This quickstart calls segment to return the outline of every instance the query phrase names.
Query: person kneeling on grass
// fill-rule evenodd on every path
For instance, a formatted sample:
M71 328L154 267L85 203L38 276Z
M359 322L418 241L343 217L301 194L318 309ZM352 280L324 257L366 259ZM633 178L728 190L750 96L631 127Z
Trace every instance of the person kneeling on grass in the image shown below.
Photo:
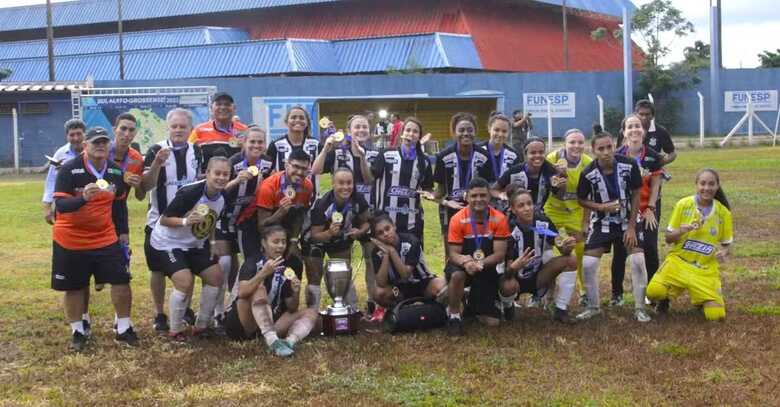
M210 158L206 172L206 179L186 186L179 190L154 227L150 237L151 251L154 263L162 266L164 274L170 278L174 287L171 294L169 303L170 323L169 337L175 342L186 342L188 338L185 333L184 317L189 299L192 295L195 275L199 276L203 283L200 298L200 306L192 335L204 337L210 335L210 326L223 279L222 272L207 242L209 238L213 239L216 223L224 207L224 198L222 193L229 179L230 168L228 159L218 156Z
M431 298L437 297L445 287L445 280L436 276L428 271L423 258L422 247L419 241L414 235L405 233L398 233L389 215L382 214L372 219L371 223L372 237L371 241L376 245L372 254L373 268L376 272L376 280L377 286L374 300L380 305L389 309L396 303L405 299L418 297Z
M233 340L250 340L261 334L272 352L277 356L288 357L293 354L295 344L306 337L317 324L319 318L317 310L313 308L299 309L300 277L304 268L298 257L286 255L288 239L285 229L277 225L264 227L261 242L262 251L260 255L246 260L239 271L238 281L234 283L231 295L231 304L226 312L225 322L226 334ZM279 335L287 337L279 340Z
M576 238L572 237L561 238L556 242L557 230L555 226L541 211L535 210L531 192L523 189L516 189L510 193L510 207L511 211L510 226L511 235L508 244L505 271L501 277L500 300L503 317L510 321L514 314L514 299L520 293L528 293L542 299L558 278L558 287L555 298L554 320L570 323L567 308L575 287L577 260L571 253L576 243ZM552 249L556 245L562 255L555 256Z
M647 296L652 300L659 301L657 310L662 313L668 310L670 297L675 297L687 289L694 305L702 305L706 320L720 320L725 318L725 308L721 290L719 263L723 261L729 253L733 237L732 217L729 204L721 187L718 174L713 169L703 169L697 174L696 181L697 195L686 197L677 202L673 210L666 233L666 242L673 245L664 262L647 287Z

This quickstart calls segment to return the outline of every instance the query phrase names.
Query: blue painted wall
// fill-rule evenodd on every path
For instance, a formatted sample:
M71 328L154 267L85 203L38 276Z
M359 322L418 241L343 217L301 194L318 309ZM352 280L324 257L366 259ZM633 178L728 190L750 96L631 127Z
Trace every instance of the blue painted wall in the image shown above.
M561 135L567 128L578 127L589 132L592 123L598 120L598 107L595 95L601 93L607 107L619 108L622 104L622 72L590 72L585 73L498 73L331 76L240 78L222 78L162 81L98 81L95 87L143 87L213 85L232 94L237 102L237 114L246 121L252 120L251 98L259 96L311 96L316 97L427 94L433 97L452 97L465 92L484 91L496 91L504 94L504 112L522 108L522 93L527 92L576 92L576 119L555 119L553 124L555 136ZM50 102L50 113L46 115L20 115L20 128L22 132L22 166L44 164L43 154L51 153L64 142L62 123L70 117L70 105L69 94L12 93L0 93L0 103ZM724 90L747 90L780 89L780 69L747 69L743 70L724 70L721 76ZM683 91L677 95L683 103L682 120L676 133L698 134L698 109L697 88L709 99L708 72L701 72L702 81L695 89ZM10 116L0 116L0 166L12 166L13 150L10 133ZM718 133L726 134L741 116L741 113L722 113ZM546 120L539 116L535 121L537 135L547 136ZM763 112L759 115L772 128L776 113Z

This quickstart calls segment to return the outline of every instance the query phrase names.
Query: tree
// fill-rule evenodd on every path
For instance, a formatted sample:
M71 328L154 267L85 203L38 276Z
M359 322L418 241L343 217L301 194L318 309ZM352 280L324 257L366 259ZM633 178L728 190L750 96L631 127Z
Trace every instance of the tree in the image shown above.
M710 44L705 44L701 41L697 40L692 47L686 47L684 50L684 59L682 63L693 69L703 69L709 67L710 59Z
M1 81L9 77L12 73L12 71L10 69L0 68L0 81Z
M761 54L758 54L759 60L760 58L762 68L775 68L780 67L780 49L777 49L777 52L772 52L768 50L763 51Z
M649 93L653 94L656 104L657 116L662 117L667 127L673 129L677 122L681 103L670 95L674 91L689 87L699 80L695 73L698 69L693 69L689 64L702 62L699 56L709 52L709 46L702 43L690 47L691 59L689 63L673 64L669 68L660 63L670 52L670 47L675 40L686 36L694 31L693 24L682 16L682 12L673 6L671 0L654 0L639 7L632 19L633 32L637 41L644 52L644 59L636 91L640 98L644 98ZM597 41L605 40L609 31L602 26L591 32L591 38ZM622 38L622 27L612 31L612 36L617 39Z

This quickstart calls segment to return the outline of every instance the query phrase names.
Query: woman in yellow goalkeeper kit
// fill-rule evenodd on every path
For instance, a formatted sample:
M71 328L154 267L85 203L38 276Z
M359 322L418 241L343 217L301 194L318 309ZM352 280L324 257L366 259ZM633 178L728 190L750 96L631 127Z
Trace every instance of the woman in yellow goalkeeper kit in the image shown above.
M588 221L584 208L579 205L576 194L581 172L586 166L592 162L592 158L585 154L585 137L582 131L578 129L569 129L564 136L564 148L549 153L545 159L556 167L556 178L562 177L566 179L565 188L559 188L558 194L551 194L544 207L544 212L557 227L576 239L575 252L577 260L577 283L581 297L584 293L582 281L582 261L584 249L583 223Z
M666 242L673 245L664 262L647 287L647 296L652 300L659 301L658 312L668 311L668 299L675 297L684 290L688 290L693 305L702 305L706 320L720 320L725 318L725 306L721 291L719 263L724 261L729 252L733 237L732 219L729 204L721 187L718 173L711 169L703 169L696 175L696 195L683 198L675 205L666 232Z

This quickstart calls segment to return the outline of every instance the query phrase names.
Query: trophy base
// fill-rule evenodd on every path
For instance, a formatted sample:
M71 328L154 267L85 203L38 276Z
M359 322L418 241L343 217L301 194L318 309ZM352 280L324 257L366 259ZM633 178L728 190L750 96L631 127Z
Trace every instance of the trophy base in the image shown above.
M348 313L341 315L331 315L326 311L320 311L323 329L322 331L324 336L353 335L357 333L360 319L360 312L350 310Z

